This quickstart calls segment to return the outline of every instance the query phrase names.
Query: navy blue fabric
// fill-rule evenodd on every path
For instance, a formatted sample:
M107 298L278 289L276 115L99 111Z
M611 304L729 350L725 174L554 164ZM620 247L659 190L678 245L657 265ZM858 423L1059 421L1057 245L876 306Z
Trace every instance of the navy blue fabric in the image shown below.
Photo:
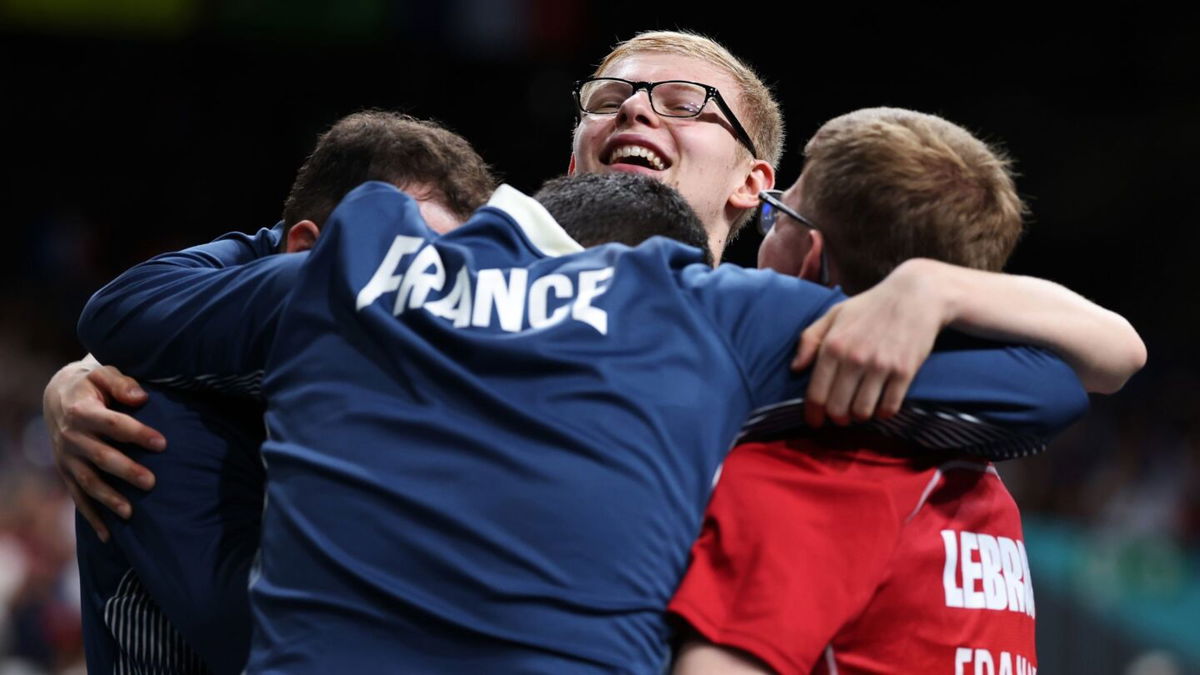
M170 447L160 454L128 446L121 448L156 474L157 485L147 493L122 482L113 483L133 504L134 514L128 522L103 511L113 539L102 544L84 522L77 527L78 556L84 587L84 626L89 665L95 672L113 672L114 648L128 652L120 644L154 641L162 644L156 652L164 662L179 658L167 636L146 634L147 617L155 611L142 601L109 608L125 575L131 568L156 607L214 673L240 673L249 650L250 624L248 594L249 570L259 543L265 475L258 449L264 437L261 404L191 393L163 391L148 385L149 402L133 414L139 420L162 431ZM116 635L118 626L129 632L143 633L140 640Z

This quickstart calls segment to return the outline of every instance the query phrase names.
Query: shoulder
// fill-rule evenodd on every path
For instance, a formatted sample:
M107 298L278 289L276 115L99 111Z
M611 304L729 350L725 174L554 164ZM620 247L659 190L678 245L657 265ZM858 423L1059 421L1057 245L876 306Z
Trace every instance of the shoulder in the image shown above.
M371 224L401 225L414 228L423 236L432 237L437 236L425 223L420 213L416 200L389 183L378 181L368 181L351 190L334 209L322 230L322 235L318 240L318 247L321 241L337 237L339 232L350 222L354 231L361 230Z
M789 313L799 312L811 320L847 297L838 288L832 289L768 270L747 269L731 264L724 264L715 269L702 265L689 265L679 271L680 284L703 302L716 305L727 305L744 308L753 307L769 312L787 309Z

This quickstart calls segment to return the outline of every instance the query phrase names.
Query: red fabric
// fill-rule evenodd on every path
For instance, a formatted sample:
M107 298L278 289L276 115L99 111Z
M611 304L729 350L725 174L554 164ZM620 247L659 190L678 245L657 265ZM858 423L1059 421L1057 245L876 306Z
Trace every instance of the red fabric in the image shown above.
M1018 508L990 465L972 460L903 457L886 440L825 436L820 439L741 445L730 454L715 492L687 574L669 608L711 641L748 651L781 673L910 673L939 672L970 675L1033 674L1036 666L1032 604L1024 592L1027 573ZM963 588L963 548L970 585Z

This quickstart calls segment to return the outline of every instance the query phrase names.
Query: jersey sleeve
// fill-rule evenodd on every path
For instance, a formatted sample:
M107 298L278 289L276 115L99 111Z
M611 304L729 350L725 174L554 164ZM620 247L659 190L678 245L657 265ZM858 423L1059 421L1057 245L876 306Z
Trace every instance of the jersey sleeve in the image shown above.
M215 256L212 245L161 255L134 267L97 292L85 306L77 328L81 342L101 362L114 364L133 377L155 379L179 377L239 378L262 370L267 350L273 338L280 307L298 277L305 253L271 255L240 264L227 264L246 252L227 257L230 242L219 242L226 250Z

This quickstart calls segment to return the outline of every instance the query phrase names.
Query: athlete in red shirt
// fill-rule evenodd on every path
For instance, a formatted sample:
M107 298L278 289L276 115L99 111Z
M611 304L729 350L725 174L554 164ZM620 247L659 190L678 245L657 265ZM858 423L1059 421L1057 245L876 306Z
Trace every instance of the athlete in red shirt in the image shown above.
M1018 509L993 467L987 462L938 454L921 454L888 439L836 430L787 441L742 444L728 457L693 554L692 566L669 609L711 642L746 651L781 673L1032 673L1036 671L1033 598Z
M984 675L1023 675L1036 672L1033 599L1018 510L990 464L964 455L928 455L881 437L840 429L814 431L823 421L820 410L851 410L854 419L866 420L875 409L896 411L902 396L896 386L889 354L868 355L842 327L897 310L898 302L874 302L861 295L841 304L805 333L796 366L810 362L818 344L820 355L807 393L806 430L798 423L786 427L789 440L741 445L727 458L688 572L669 609L690 627L675 664L676 675L762 673L765 667L784 673L944 673ZM860 294L888 274L914 280L914 293L947 263L993 271L1001 269L1021 233L1023 209L1004 158L962 128L936 116L882 107L856 111L825 123L805 146L806 169L789 191L762 193L764 238L758 265ZM989 311L1003 312L1050 348L1055 344L1055 312L1032 311L1025 302L993 296ZM1114 380L1083 380L1089 391L1114 392L1145 360L1140 341L1129 350L1131 368ZM863 375L858 390L842 385L845 373ZM1021 277L1031 290L1047 291L1046 282ZM963 286L966 296L981 291Z

